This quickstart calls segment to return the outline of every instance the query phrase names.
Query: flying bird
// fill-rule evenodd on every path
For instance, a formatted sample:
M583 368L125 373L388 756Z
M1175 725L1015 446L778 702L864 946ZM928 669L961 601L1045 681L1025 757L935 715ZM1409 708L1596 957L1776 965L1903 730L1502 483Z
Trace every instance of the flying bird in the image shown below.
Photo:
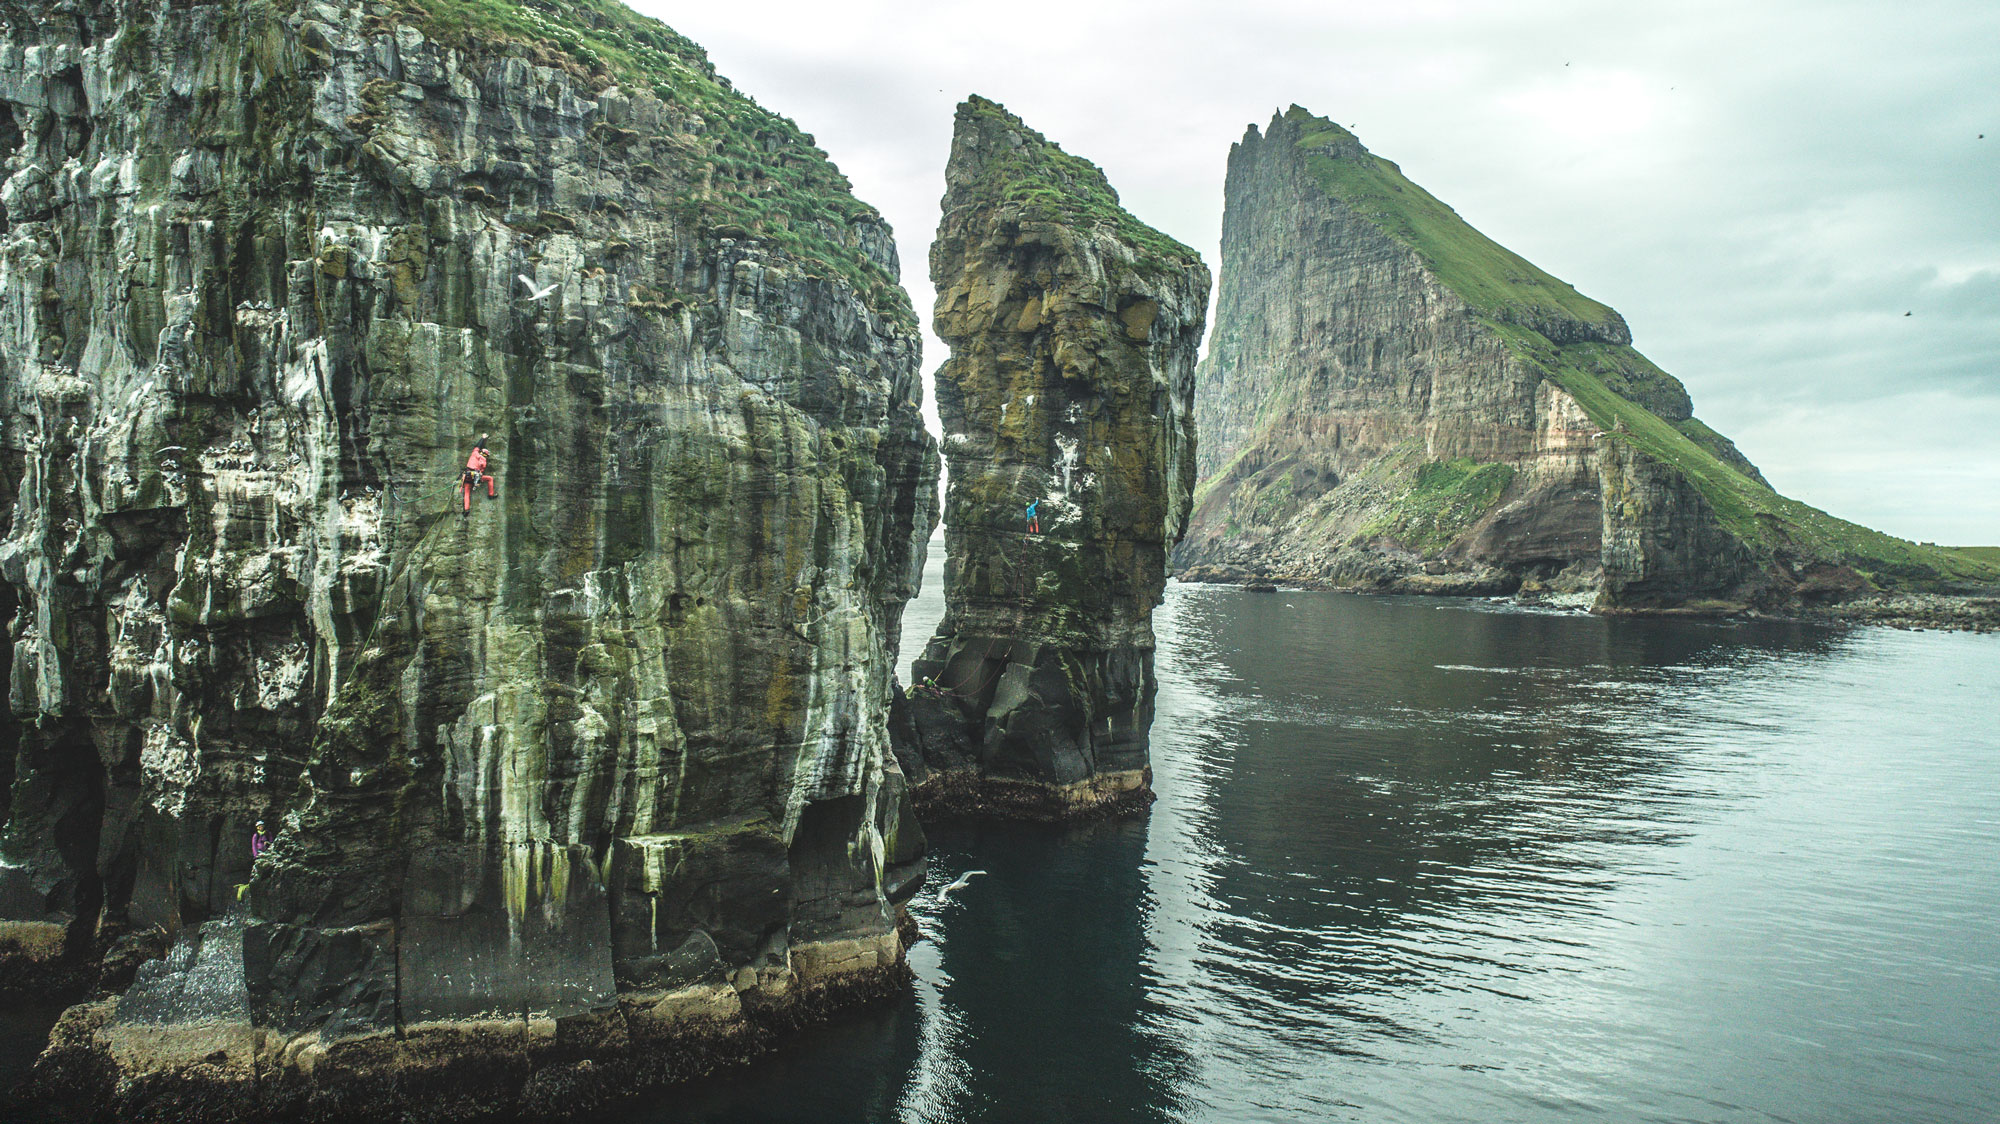
M1905 316L1907 317L1912 316L1913 313L1910 311L1906 311Z
M517 275L518 279L529 292L529 296L523 299L529 302L539 302L547 298L559 285L553 283L547 286L538 288L533 280L524 275Z
M966 887L974 876L988 873L983 870L972 870L966 872L953 882L939 890L936 901L941 905L953 891Z

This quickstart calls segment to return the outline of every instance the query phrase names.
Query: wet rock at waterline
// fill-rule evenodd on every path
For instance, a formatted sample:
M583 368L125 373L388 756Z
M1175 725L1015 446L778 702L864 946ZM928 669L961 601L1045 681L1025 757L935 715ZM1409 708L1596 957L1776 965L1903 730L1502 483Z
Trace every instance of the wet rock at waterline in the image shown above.
M903 979L899 910L921 877L923 844L886 731L900 618L934 520L936 453L919 420L918 336L886 227L805 134L731 89L695 46L658 23L600 3L493 4L439 18L427 3L63 2L0 5L0 443L7 802L0 806L0 973L19 987L101 993L63 1018L36 1077L45 1103L112 1116L438 1117L588 1103L757 1049L769 1031ZM498 498L460 489L468 448L488 434ZM261 817L277 838L253 864L247 840Z
M1151 798L1147 746L1155 688L1151 615L1164 590L1166 553L1184 532L1194 475L1193 370L1205 317L1210 275L1196 253L1131 217L1097 167L1064 152L993 102L975 96L959 107L931 273L938 292L933 327L952 352L935 379L949 472L945 511L945 617L914 669L904 713L898 716L899 748L925 810L1059 819L1143 803Z

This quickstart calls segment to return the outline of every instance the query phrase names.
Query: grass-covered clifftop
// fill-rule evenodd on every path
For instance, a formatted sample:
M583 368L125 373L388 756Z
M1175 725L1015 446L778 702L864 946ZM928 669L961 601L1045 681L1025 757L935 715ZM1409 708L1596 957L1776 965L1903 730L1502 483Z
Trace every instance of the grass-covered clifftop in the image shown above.
M717 74L702 48L659 20L643 16L616 0L391 0L387 20L414 26L436 40L470 51L503 50L570 71L601 85L649 91L669 104L702 118L701 132L677 137L683 167L661 171L677 180L674 207L684 217L717 232L755 238L809 265L821 265L865 295L876 311L914 330L917 319L899 279L866 252L856 222L885 225L877 211L854 197L851 182L794 122L765 108ZM607 124L602 129L604 145L617 147L638 139L638 133Z
M1654 458L1671 465L1693 483L1726 529L1763 553L1783 552L1802 559L1852 566L1881 585L1892 586L1912 581L2000 581L2000 564L1976 552L1914 543L1838 518L1782 494L1725 462L1696 438L1610 389L1602 375L1604 345L1592 344L1552 345L1547 339L1518 327L1489 322L1524 357L1530 359L1576 399L1593 421L1607 430L1604 440L1627 441Z
M1472 228L1454 210L1402 175L1399 166L1367 151L1351 132L1294 104L1284 116L1304 127L1297 146L1307 154L1307 165L1320 187L1375 221L1382 230L1418 251L1442 281L1481 313L1502 320L1550 314L1621 333L1624 321L1611 308L1595 301Z
M1064 151L995 101L973 94L960 106L960 115L987 119L1026 142L1004 152L985 152L977 177L960 181L954 188L968 201L1019 203L1024 215L1078 228L1102 227L1134 246L1140 256L1140 265L1172 263L1176 268L1200 259L1197 251L1138 220L1125 210L1115 189L1095 163Z
M1480 233L1435 197L1403 176L1398 166L1367 151L1350 132L1295 105L1284 117L1302 128L1297 146L1316 185L1418 255L1439 283L1458 296L1515 356L1569 392L1610 441L1626 441L1687 477L1726 529L1762 556L1849 566L1882 585L2000 581L2000 560L1981 553L1910 542L1843 520L1775 492L1727 439L1693 417L1683 385L1628 344L1629 332L1619 315Z

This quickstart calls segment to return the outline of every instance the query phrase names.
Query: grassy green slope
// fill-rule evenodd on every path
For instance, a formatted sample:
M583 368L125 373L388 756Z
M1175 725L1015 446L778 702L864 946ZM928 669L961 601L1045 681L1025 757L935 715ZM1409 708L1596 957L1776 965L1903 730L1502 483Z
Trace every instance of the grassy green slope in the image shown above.
M767 110L717 76L703 49L660 21L639 14L615 0L392 0L390 20L414 25L438 41L468 49L518 48L563 62L578 73L636 89L647 89L667 101L699 113L708 126L696 144L682 143L681 172L690 184L674 205L684 216L713 228L734 228L844 279L878 311L915 329L916 316L899 281L862 253L850 226L857 217L880 218L872 208L854 198L849 180L795 123ZM705 170L711 186L706 192L691 187ZM601 139L613 146L627 139L613 131Z
M1383 536L1427 553L1442 550L1474 524L1496 504L1515 475L1515 468L1506 464L1483 464L1465 458L1452 461L1417 463L1404 486L1391 501L1377 508L1371 520L1360 528L1359 537Z
M1332 155L1330 151L1359 145L1357 139L1346 130L1295 105L1285 115L1304 128L1298 147L1306 153L1308 166L1321 186L1374 221L1380 228L1422 255L1441 281L1483 314L1502 320L1549 313L1595 325L1614 323L1616 313L1479 233L1442 202L1403 176L1395 164L1369 153L1356 160Z
M1482 316L1546 333L1559 324L1574 324L1582 330L1564 334L1578 338L1590 333L1623 334L1622 321L1612 309L1591 299L1471 227L1454 210L1402 175L1398 165L1367 152L1349 131L1293 105L1285 117L1302 129L1297 146L1305 155L1308 169L1322 189L1371 221L1379 229L1416 252L1441 282ZM1679 382L1631 347L1614 344L1601 376L1621 394L1675 422L1686 418L1691 410L1686 392Z
M998 104L975 94L960 106L960 111L1026 137L1029 143L987 160L980 180L964 186L977 197L1021 204L1026 212L1063 225L1084 228L1103 225L1139 251L1141 266L1180 268L1200 261L1198 252L1139 220L1123 208L1117 194L1101 170L1089 160L1069 154Z
M1486 325L1508 341L1517 354L1532 361L1576 399L1593 421L1609 432L1622 424L1626 433L1608 433L1605 440L1629 440L1645 453L1676 468L1694 484L1727 530L1767 553L1779 549L1806 558L1851 565L1884 584L1945 579L1980 581L2000 581L2000 566L1969 553L1913 543L1838 518L1780 494L1729 465L1682 430L1613 391L1600 376L1609 347L1599 344L1574 344L1558 347L1532 331L1488 320Z
M1939 548L1966 561L1974 571L1989 569L2000 573L2000 547L1983 546L1979 547L1965 547Z
M1683 473L1709 502L1726 528L1767 555L1781 549L1792 556L1850 565L1885 584L1947 580L2000 581L2000 560L1977 552L1920 545L1854 524L1779 494L1727 461L1722 438L1704 425L1661 404L1683 393L1678 382L1629 346L1599 342L1555 343L1537 327L1562 318L1599 326L1615 320L1616 314L1479 233L1441 202L1402 176L1396 165L1364 152L1348 131L1295 107L1286 115L1304 126L1299 144L1320 187L1370 219L1380 229L1417 252L1443 284L1455 291L1510 348L1572 394L1594 422L1609 432L1622 422L1627 432L1605 438L1624 439Z

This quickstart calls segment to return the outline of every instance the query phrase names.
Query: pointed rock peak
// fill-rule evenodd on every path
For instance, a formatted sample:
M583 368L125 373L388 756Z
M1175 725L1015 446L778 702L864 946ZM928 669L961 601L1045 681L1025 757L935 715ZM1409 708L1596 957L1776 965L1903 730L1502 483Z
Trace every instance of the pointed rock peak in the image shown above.
M1619 314L1480 233L1449 206L1406 177L1395 163L1370 152L1352 132L1295 104L1268 128L1267 141L1289 141L1304 164L1307 181L1385 235L1415 251L1442 284L1464 299L1478 315L1531 328L1558 341L1589 339L1620 345L1631 342L1630 331Z
M1301 106L1294 104L1279 118L1274 120L1271 127L1272 132L1280 131L1280 124L1294 131L1293 142L1302 149L1314 150L1335 158L1361 159L1372 155L1353 132L1326 118L1315 114Z
M1011 206L1026 220L1050 222L1081 230L1105 228L1152 255L1184 261L1200 261L1197 252L1130 215L1102 170L1089 160L1070 154L995 101L973 94L957 107L953 145L946 171L947 192L943 201L948 220L955 209L977 204Z
M1056 202L1038 197L1053 192L1066 202L1094 209L1119 208L1119 197L1102 172L1090 161L1071 155L995 101L974 94L957 107L953 148L947 171L947 185L953 192L990 200L997 197L1025 201Z

